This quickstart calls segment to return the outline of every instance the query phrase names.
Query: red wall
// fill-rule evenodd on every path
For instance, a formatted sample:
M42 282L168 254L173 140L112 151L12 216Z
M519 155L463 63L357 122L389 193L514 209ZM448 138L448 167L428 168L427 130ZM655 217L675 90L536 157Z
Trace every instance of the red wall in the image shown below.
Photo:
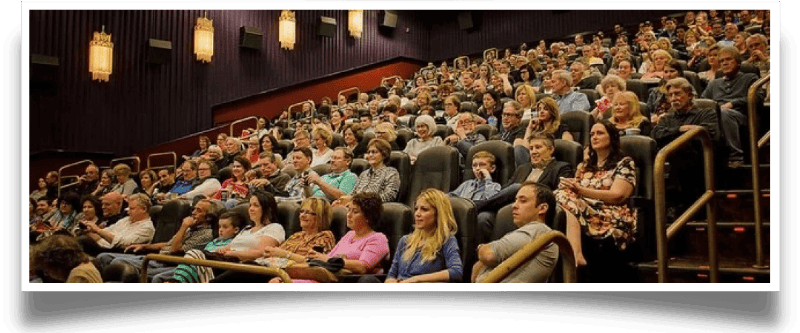
M407 79L422 67L419 62L408 59L397 59L384 64L361 70L357 70L334 76L328 79L316 80L312 82L255 96L214 108L213 115L213 121L215 125L231 122L249 116L264 116L271 118L278 116L283 109L298 102L311 99L318 105L324 96L328 96L335 102L338 92L351 87L358 87L362 93L371 90L380 84L382 78L397 75ZM250 124L241 126L253 126Z

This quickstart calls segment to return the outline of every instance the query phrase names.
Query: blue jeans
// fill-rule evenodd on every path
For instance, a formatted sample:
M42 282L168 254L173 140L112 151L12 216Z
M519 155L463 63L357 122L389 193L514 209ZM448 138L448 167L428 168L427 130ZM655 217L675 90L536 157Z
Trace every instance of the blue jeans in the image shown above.
M112 265L121 263L128 264L136 268L137 272L142 266L145 256L141 255L121 253L102 253L97 256L97 258L100 263L100 267L101 273L104 268ZM152 260L148 262L148 277L150 277L154 283L162 282L166 279L171 278L175 268L164 263Z

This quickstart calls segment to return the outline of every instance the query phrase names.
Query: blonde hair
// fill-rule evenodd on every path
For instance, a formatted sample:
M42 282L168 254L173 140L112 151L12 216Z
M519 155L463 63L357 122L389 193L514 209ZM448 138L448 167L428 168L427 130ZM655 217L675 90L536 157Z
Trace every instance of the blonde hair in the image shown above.
M473 155L473 160L476 159L483 158L481 159L485 159L491 164L489 165L494 165L496 161L496 157L492 154L490 152L484 151L479 151Z
M522 108L533 108L536 104L536 95L531 86L527 84L523 84L517 88L515 94L514 98L516 101L518 96L520 92L521 91L525 90L524 91L528 96L530 100L530 105L525 106L524 104ZM531 75L536 75L533 73L531 73Z
M616 99L623 98L628 103L630 120L629 122L632 127L638 127L645 119L640 110L640 106L638 98L636 94L632 92L628 91L624 91L617 94ZM609 121L614 124L618 124L616 119L613 113Z
M385 122L378 124L375 128L375 132L380 131L386 131L388 136L388 140L386 141L394 141L397 137L396 132L393 125L387 122Z
M123 175L127 176L131 174L132 170L131 169L127 164L122 163L115 165L113 168L114 173L119 175Z
M309 209L315 213L317 218L316 226L318 231L329 230L331 224L332 218L331 207L327 200L320 197L312 197L304 200L301 205L301 209L305 208Z
M320 135L325 141L327 146L330 146L333 140L333 137L330 131L322 127L317 127L312 130L312 135Z
M422 200L433 207L436 211L436 228L432 235L425 235L424 231L417 229L407 237L406 246L401 259L406 262L411 261L414 255L417 251L421 252L422 262L428 262L434 260L437 254L447 240L457 232L457 225L453 213L452 207L447 195L437 189L429 188L421 193L418 197L417 201Z

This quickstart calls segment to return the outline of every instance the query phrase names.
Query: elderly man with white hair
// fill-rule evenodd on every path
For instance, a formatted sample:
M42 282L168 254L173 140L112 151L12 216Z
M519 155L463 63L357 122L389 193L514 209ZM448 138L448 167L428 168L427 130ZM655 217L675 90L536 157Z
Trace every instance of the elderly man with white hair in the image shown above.
M572 81L570 73L562 70L558 70L553 72L552 80L554 97L559 106L561 113L579 110L588 111L590 107L590 104L585 94L575 92L571 89Z

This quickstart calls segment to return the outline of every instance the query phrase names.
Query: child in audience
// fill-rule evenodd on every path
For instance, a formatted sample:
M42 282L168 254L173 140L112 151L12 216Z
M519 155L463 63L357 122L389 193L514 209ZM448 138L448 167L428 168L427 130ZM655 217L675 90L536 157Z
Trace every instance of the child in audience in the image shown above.
M229 212L222 215L219 220L219 227L218 231L219 237L210 242L205 246L204 251L213 252L228 245L244 226L244 221L242 217L233 212ZM182 264L177 267L173 276L174 282L189 283L195 283L200 282L199 273L210 268L206 267L198 267L194 265L188 265ZM196 250L188 251L185 257L194 258L191 252Z
M502 189L499 183L492 181L491 173L496 169L495 163L496 159L494 155L486 151L480 151L473 156L472 164L473 172L476 178L464 181L456 190L449 193L450 196L462 197L474 201L478 201L485 200L495 195Z

